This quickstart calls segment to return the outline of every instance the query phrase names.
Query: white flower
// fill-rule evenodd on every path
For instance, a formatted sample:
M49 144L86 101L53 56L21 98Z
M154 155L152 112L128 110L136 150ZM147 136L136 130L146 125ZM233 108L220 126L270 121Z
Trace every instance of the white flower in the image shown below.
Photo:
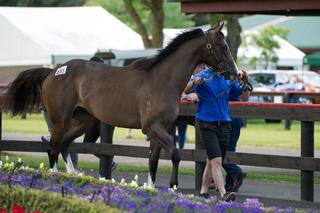
M144 181L143 188L145 189L149 188L148 187L147 183L145 182Z
M17 161L18 162L22 162L22 159L19 157Z
M174 189L172 188L168 188L169 191L174 192Z
M99 177L99 181L102 181L106 182L107 181L105 177Z
M39 166L39 169L43 169L44 167L44 163L42 161Z
M2 167L2 161L0 159L0 167Z
M138 175L136 174L134 178L135 181L138 182Z
M10 156L6 155L5 160L8 161L9 161L9 157Z
M138 185L136 181L132 180L130 184L130 185L134 187L138 187Z
M115 183L116 181L113 177L111 180L112 183Z
M126 182L126 181L123 177L120 182L121 184L125 184Z

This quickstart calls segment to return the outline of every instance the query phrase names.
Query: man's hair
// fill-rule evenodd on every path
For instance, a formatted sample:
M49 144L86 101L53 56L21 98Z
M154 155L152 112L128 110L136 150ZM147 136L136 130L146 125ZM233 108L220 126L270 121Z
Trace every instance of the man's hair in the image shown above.
M100 57L96 56L92 56L94 57L90 58L90 61L100 62L104 63L104 60Z

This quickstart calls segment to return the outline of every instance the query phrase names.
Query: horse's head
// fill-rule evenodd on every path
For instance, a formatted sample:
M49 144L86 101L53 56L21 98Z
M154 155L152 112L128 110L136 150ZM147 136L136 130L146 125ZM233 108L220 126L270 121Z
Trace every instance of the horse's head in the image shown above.
M201 54L204 61L208 66L213 68L214 71L219 71L227 78L235 79L238 75L238 70L235 62L231 54L229 47L226 42L225 37L222 31L223 23L215 27L208 30L208 31L204 32L206 41L205 46L202 50L203 54Z

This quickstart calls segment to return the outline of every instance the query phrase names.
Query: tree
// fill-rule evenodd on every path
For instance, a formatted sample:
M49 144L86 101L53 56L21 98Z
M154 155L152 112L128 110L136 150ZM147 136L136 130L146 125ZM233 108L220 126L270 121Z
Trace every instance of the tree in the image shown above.
M148 33L146 28L143 24L137 10L134 5L132 0L123 0L124 2L125 7L131 17L135 23L137 27L137 31L142 37L144 44L145 47L162 47L163 38L164 16L163 4L163 0L141 0L142 5L150 11L152 27L151 30L151 39L149 38Z
M190 27L194 26L194 22L192 19L193 15L186 16L180 12L180 3L174 3L161 0L125 0L121 1L107 0L88 0L86 5L91 6L99 5L103 7L123 22L136 31L140 34L143 40L145 47L162 47L163 35L163 27L171 27L179 28Z
M250 60L250 64L254 66L255 68L258 63L263 65L266 70L268 68L270 63L277 63L279 59L276 54L276 50L280 48L279 41L278 43L277 36L278 36L284 39L287 39L288 34L289 30L282 28L270 26L269 26L262 29L257 33L253 33L245 36L246 43L243 44L246 45L251 45L255 47L259 50L261 56L257 57L252 57Z

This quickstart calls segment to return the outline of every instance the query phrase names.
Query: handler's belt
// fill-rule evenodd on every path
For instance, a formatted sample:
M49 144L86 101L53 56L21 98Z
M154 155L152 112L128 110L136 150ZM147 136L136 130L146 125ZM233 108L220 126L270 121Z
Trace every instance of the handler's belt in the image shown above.
M223 126L226 126L230 124L231 123L227 121L223 121L207 122L199 120L198 120L199 126L205 128L215 128Z

